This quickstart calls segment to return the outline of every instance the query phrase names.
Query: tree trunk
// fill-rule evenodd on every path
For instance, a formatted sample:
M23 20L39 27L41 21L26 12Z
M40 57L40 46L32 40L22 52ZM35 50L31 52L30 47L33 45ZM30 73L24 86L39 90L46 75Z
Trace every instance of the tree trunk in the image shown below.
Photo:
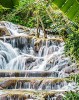
M40 34L39 31L39 19L37 15L37 37L38 39Z
M47 33L46 35L45 28L43 22L41 18L41 16L39 16L39 17L42 27L44 34L44 38L47 38Z

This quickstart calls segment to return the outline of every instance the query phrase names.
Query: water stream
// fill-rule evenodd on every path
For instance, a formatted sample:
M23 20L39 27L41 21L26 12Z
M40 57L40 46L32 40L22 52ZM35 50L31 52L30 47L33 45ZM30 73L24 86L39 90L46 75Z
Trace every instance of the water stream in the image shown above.
M0 77L7 77L7 83L4 79L3 82L0 82L0 86L5 89L15 89L36 90L44 90L48 91L55 90L67 90L73 90L77 88L77 84L74 82L67 82L66 80L62 80L64 78L70 76L68 75L76 70L76 62L71 60L70 57L66 57L64 53L64 42L60 41L55 41L48 36L49 39L47 40L41 40L41 41L37 43L37 40L34 38L25 38L27 37L24 37L28 35L28 31L26 32L22 30L24 29L18 28L20 26L7 22L6 21L3 25L1 22L0 26L5 26L9 32L11 36L19 36L20 34L20 37L10 38L7 39L6 35L5 37L4 35L2 40L0 40L0 71L3 71L1 72L0 73ZM45 100L56 100L56 96L53 97L48 95ZM15 96L11 97L6 97L9 98L4 100L20 100L18 99L11 99L14 98L18 98ZM10 80L11 76L13 80L16 80L14 83L13 81L9 84L8 84ZM29 78L34 77L38 79L31 79L27 80L28 76ZM18 78L17 77L21 78L18 80L14 79L14 78ZM25 80L21 80L22 77ZM2 92L0 92L0 95L2 95ZM31 100L36 100L34 99L28 99ZM36 30L31 30L32 32ZM52 81L53 79L54 78L55 81ZM21 100L26 100L22 98ZM37 78L41 77L40 78L40 79ZM47 79L44 78L48 77L47 78ZM60 79L62 79L61 80L57 80ZM4 85L7 84L7 86ZM30 36L30 31L29 34ZM53 35L52 38L54 37ZM51 77L52 79L50 79Z

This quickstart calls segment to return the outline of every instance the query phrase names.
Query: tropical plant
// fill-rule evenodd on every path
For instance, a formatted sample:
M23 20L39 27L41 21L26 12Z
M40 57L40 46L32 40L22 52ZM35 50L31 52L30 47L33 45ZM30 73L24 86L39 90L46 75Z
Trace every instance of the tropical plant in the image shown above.
M79 31L74 31L76 32L72 32L72 34L69 34L68 37L65 42L65 50L66 54L71 56L75 57L75 58L79 64Z
M48 28L49 29L51 28L53 32L60 33L62 33L62 29L64 33L72 32L70 30L69 24L70 26L70 21L68 19L58 8L51 0L47 1L39 0L41 1L37 0L21 0L18 7L10 13L6 15L2 16L2 20L7 20L11 21L15 23L20 23L18 24L24 25L28 27L42 27L42 28L45 34L45 31L44 30Z
M71 0L73 1L69 0L54 0L53 3L54 3L67 15L71 20L75 21L76 19L79 20L79 0Z
M17 9L12 10L9 12L5 13L0 13L0 16L1 20L6 20L10 21L14 23L16 23L29 27L37 27L37 37L39 37L39 28L42 28L44 32L44 37L46 37L45 29L51 29L52 31L52 33L57 33L67 38L65 42L65 50L67 55L69 55L74 56L77 61L79 61L79 25L78 27L79 23L79 11L78 7L79 9L79 4L78 0L72 0L72 3L71 0L52 0L54 1L50 0L45 0L47 1L41 0L20 0L19 4L20 5L15 8ZM2 6L0 8L2 9L1 11L3 12L4 10ZM69 19L73 20L75 22L70 21ZM64 13L61 12L63 11ZM76 7L77 5L77 9ZM0 1L1 2L2 0Z
M64 13L64 14L68 16L68 18L72 20L74 22L77 24L72 23L74 24L71 26L75 26L75 28L73 27L70 29L72 30L68 36L66 37L68 37L65 42L65 48L66 54L74 57L77 61L79 64L79 0L71 0L73 1L69 0L61 0L57 1L59 0L54 0L53 3L57 5Z
M73 13L69 13L69 16L66 12L70 11L69 10L69 5L71 9L72 8L70 0L67 0L67 3L66 0L61 0L61 2L57 0L52 0L54 1L50 0L49 1L47 0L46 1L40 0L20 0L19 5L17 8L10 13L6 15L2 16L2 20L7 20L11 21L15 23L17 23L30 27L37 27L37 37L39 37L39 27L41 27L43 29L44 33L44 37L46 37L46 34L45 29L50 28L51 28L53 32L60 33L64 36L65 34L73 32L71 30L71 25L72 27L71 23L65 15L65 14L62 13L61 10L71 19L72 19L72 20L77 18L77 13L75 17L74 14L72 17L72 14L75 13L75 10L71 12ZM73 2L79 6L78 2L75 1L77 0L73 0ZM57 8L59 7L60 9ZM74 23L73 25L75 25Z
M9 8L13 8L15 6L19 4L19 0L0 0L0 4L5 7Z

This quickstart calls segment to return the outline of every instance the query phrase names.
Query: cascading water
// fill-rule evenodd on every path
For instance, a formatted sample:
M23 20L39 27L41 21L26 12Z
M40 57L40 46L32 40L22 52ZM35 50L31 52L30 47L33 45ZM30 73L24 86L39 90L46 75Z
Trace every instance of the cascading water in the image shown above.
M63 78L68 77L71 72L75 71L76 65L76 63L71 61L71 59L70 58L65 56L64 51L64 42L60 41L55 41L50 39L43 41L42 38L40 42L37 42L36 38L29 38L23 37L28 35L27 32L22 31L24 30L19 30L17 26L13 24L8 22L4 22L3 26L5 26L10 33L10 35L15 35L19 36L19 34L21 35L20 37L16 37L9 39L3 37L3 42L1 39L0 42L0 71L3 71L0 73L0 77L7 77L7 83L5 80L1 80L0 85L3 89L21 89L30 90L28 89L35 90L47 90L45 91L51 90L49 91L55 90L59 90L57 91L64 90L73 90L77 88L77 84L74 82L68 82L65 80L62 81ZM56 100L56 97L50 96L48 95L47 99L45 100ZM11 82L9 82L12 76L12 82L13 83L9 84ZM32 78L35 77L38 79L30 79L32 77ZM18 81L17 79L16 81L16 77L19 77ZM16 99L12 99L10 100L15 100ZM29 77L29 81L27 78ZM55 77L55 81L51 81L54 80ZM24 80L20 79L23 78ZM61 81L57 80L60 79ZM40 79L37 78L41 77L40 78ZM47 78L47 79L44 78L48 77ZM72 67L74 66L75 68ZM2 25L1 23L0 25ZM53 35L52 37L54 37ZM1 92L0 94L1 96ZM13 98L15 98L14 96ZM11 99L7 99L9 100ZM25 100L24 98L23 100ZM35 100L34 98L33 100Z

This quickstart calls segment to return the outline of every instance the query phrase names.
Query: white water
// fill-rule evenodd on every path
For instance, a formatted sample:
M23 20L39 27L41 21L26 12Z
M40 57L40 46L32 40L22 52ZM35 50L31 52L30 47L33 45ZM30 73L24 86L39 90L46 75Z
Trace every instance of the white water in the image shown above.
M4 67L1 69L14 70L28 70L39 71L37 70L42 71L58 71L62 72L62 69L66 69L64 68L72 65L72 63L69 57L65 57L64 52L64 42L58 43L50 40L45 43L43 40L41 46L38 52L38 54L35 53L34 48L34 41L36 41L35 39L31 40L31 43L33 44L28 43L27 39L24 38L23 40L19 39L17 40L10 40L11 45L12 43L12 46L8 43L7 43L0 41L0 52L1 58L2 56L4 60L3 60ZM21 33L16 34L18 33L16 33L18 30L18 26L8 22L7 22L3 24L7 29L11 30L10 34L13 30L13 35L17 34L17 35ZM16 47L16 43L19 45L22 44L24 47L23 46L22 50L14 48L13 47ZM27 62L28 59L30 59L29 64ZM7 57L8 63L5 61L6 59ZM6 41L6 37L5 36L5 41L8 42L9 42L9 41ZM17 42L19 40L20 41L20 44L19 43L19 42ZM2 64L2 59L1 62L0 64ZM35 57L36 59L33 58Z
M22 29L18 29L21 27L19 26L18 26L10 22L6 22L2 21L0 24L0 26L5 26L8 31L10 34L11 35L17 36L20 35L18 36L22 35L26 35L25 32L24 33Z
M8 41L6 40L6 36L4 39L5 40L4 42L0 40L0 70L13 70L24 71L26 70L35 71L39 73L39 71L43 72L45 71L54 72L58 73L58 77L62 77L61 78L65 77L69 75L68 73L73 71L71 70L76 70L74 69L73 69L73 65L76 68L76 63L71 61L71 59L70 58L65 56L64 51L64 42L59 43L52 40L51 42L51 40L44 42L46 41L42 41L41 45L38 51L39 52L35 52L34 47L34 42L37 40L31 39L33 40L29 40L32 42L27 42L29 41L25 38L21 39L21 38L17 40L16 39ZM38 90L43 90L45 88L46 91L47 90L73 90L77 88L76 82L75 84L74 82L68 83L64 81L64 83L62 83L52 84L54 86L50 86L52 85L50 84L47 84L47 86L42 82L39 86ZM18 31L18 27L16 27L16 25L7 22L6 24L5 22L5 25L8 30L11 34L9 35L19 35L20 33ZM30 89L31 85L29 82L24 84L24 89ZM17 87L17 82L15 85L15 90ZM21 84L20 82L20 88L19 86L20 90L22 87L21 88ZM22 36L24 34L26 34L21 32ZM23 46L24 47L20 49L21 46ZM44 87L43 85L45 85L46 86ZM36 89L34 88L33 88L31 89ZM17 47L16 45L17 42ZM49 98L48 100L50 100Z

